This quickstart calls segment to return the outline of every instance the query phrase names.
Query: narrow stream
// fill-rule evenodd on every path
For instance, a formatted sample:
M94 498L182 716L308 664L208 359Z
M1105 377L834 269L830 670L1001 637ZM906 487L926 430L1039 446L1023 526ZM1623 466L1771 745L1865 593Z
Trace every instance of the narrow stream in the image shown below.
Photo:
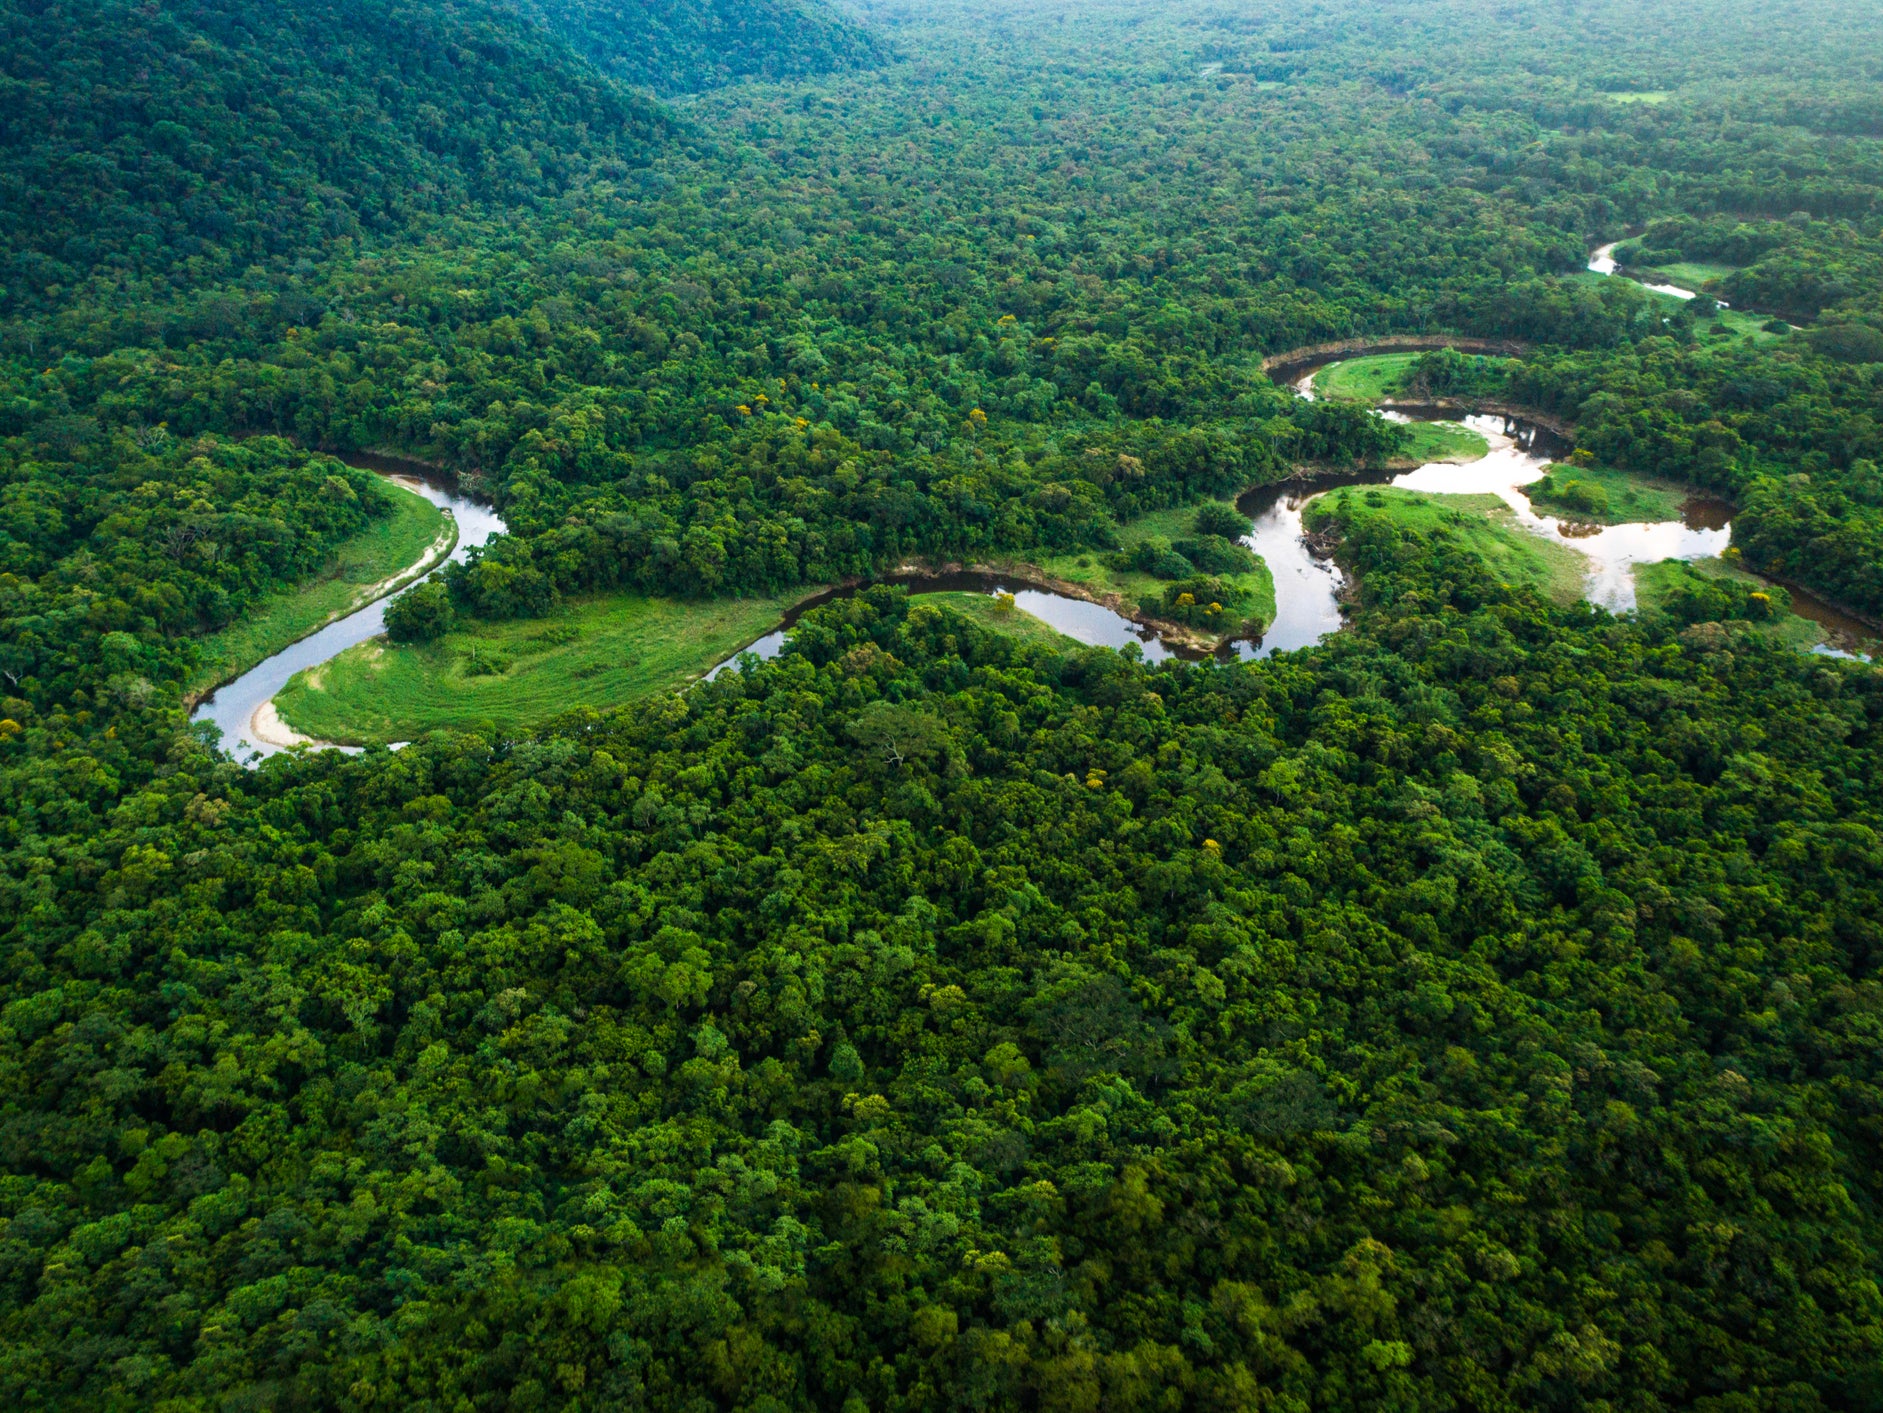
M1614 250L1625 242L1617 241L1601 246L1592 252L1587 267L1592 272L1603 275L1615 275L1620 273L1620 268L1613 255ZM1638 279L1632 276L1623 276L1652 291L1684 300L1691 300L1698 297L1698 292L1670 284ZM1724 300L1715 300L1723 307L1729 307Z
M1034 617L1068 637L1088 645L1118 649L1136 645L1147 662L1157 663L1175 657L1196 661L1213 655L1184 645L1166 641L1159 632L1102 605L1055 592L1009 575L979 572L956 572L930 575L897 575L878 581L906 587L912 595L947 592L1013 595L1017 609ZM705 675L709 681L730 669L748 652L761 660L776 659L789 639L791 628L804 613L823 604L860 592L863 586L848 586L816 595L793 608L779 627L722 661ZM1257 656L1257 644L1243 640L1219 648L1213 656L1226 660Z
M222 731L222 745L239 759L270 755L284 747L276 741L267 741L257 729L256 718L297 671L322 663L343 650L383 633L385 609L395 594L383 597L303 638L218 689L195 708L190 720L212 722ZM462 561L470 549L504 530L504 523L493 509L429 477L407 470L388 474L374 457L341 457L350 464L377 471L399 485L423 495L457 521L458 541L448 561Z

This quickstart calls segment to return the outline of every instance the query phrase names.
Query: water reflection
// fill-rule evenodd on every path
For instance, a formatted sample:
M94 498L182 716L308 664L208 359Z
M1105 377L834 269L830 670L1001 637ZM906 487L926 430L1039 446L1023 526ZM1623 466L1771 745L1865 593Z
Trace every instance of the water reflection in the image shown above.
M270 755L284 748L288 736L284 729L255 720L295 673L323 662L344 650L383 633L385 609L394 595L380 599L302 639L219 688L193 711L191 721L210 721L221 730L223 746L242 758ZM472 547L481 545L505 528L502 520L491 507L402 462L364 455L341 457L346 463L375 471L399 485L424 496L455 519L459 538L448 560L461 562ZM402 468L388 473L389 465Z
M1525 436L1509 420L1499 417L1467 416L1463 424L1484 436L1491 449L1483 459L1461 466L1435 462L1392 478L1393 487L1436 494L1492 494L1504 501L1524 529L1566 541L1589 561L1585 579L1585 595L1591 602L1618 614L1637 607L1633 571L1636 565L1670 559L1694 560L1716 557L1730 543L1730 508L1698 497L1687 503L1694 513L1677 521L1598 525L1537 511L1521 489L1544 476L1551 462L1535 436Z
M1259 640L1239 639L1221 645L1212 656L1222 661L1251 660L1311 646L1342 627L1341 598L1346 576L1331 558L1313 551L1303 525L1304 509L1312 499L1343 486L1386 485L1429 494L1497 496L1523 528L1569 545L1586 558L1585 596L1614 613L1635 608L1634 566L1670 558L1701 559L1717 556L1729 543L1731 506L1707 497L1690 498L1679 521L1601 526L1537 511L1521 489L1543 476L1562 446L1547 430L1499 415L1468 415L1456 420L1485 438L1487 455L1463 465L1435 461L1401 473L1335 473L1300 477L1246 493L1237 504L1252 524L1243 542L1267 563L1275 584L1276 615ZM1105 607L1002 576L966 573L940 576L902 576L892 580L916 594L945 591L1014 594L1019 607L1081 643L1116 648L1137 643L1148 662L1207 656ZM852 588L807 600L778 628L743 650L767 660L780 653L799 614ZM1420 408L1385 414L1397 420L1438 420L1440 410ZM718 676L742 654L736 654L707 675Z
M1028 613L1064 635L1086 645L1118 649L1136 645L1146 662L1157 663L1176 657L1197 661L1211 654L1165 639L1159 632L1097 603L1072 597L1009 576L971 571L928 575L897 575L881 581L906 588L913 595L945 592L1013 595L1018 610ZM814 596L795 606L780 626L715 666L706 676L707 681L717 677L748 653L764 661L778 657L790 637L790 629L804 613L822 604L860 592L863 586L847 586ZM1255 655L1254 643L1227 644L1214 655L1227 660Z
M1303 509L1312 498L1338 486L1362 484L1369 478L1331 475L1288 482L1250 492L1238 502L1238 509L1251 518L1251 531L1242 541L1267 563L1275 585L1276 615L1251 656L1263 656L1310 646L1342 626L1338 600L1346 579L1332 558L1311 554L1304 536Z

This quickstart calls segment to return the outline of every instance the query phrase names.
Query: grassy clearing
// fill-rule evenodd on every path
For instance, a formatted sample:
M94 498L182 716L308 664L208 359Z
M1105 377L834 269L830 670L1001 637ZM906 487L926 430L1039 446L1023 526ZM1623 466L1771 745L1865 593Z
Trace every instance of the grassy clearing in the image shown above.
M1701 291L1710 280L1723 279L1738 267L1724 264L1695 261L1687 261L1655 267L1652 272L1667 282L1683 288Z
M276 699L277 711L290 726L316 739L359 745L413 739L432 729L489 724L504 732L524 732L575 706L608 707L683 684L777 625L791 604L779 598L687 603L628 595L609 595L569 602L548 619L472 624L432 644L395 646L380 637L350 649L324 664L297 675Z
M1402 527L1426 534L1442 531L1452 534L1504 582L1530 584L1560 603L1572 603L1583 598L1587 561L1572 548L1523 530L1506 504L1495 495L1432 495L1385 487L1343 489L1311 501L1305 518L1312 527L1331 517L1383 517Z
M1043 621L1017 608L1003 610L990 594L953 591L920 595L913 601L917 605L934 605L960 612L984 628L1027 641L1064 648L1080 646L1076 641L1065 636Z
M1790 334L1767 332L1763 326L1771 321L1769 316L1726 309L1719 312L1716 323L1730 332L1734 340L1748 340L1761 345L1776 343L1786 338Z
M1437 421L1413 423L1407 429L1411 435L1404 457L1417 465L1439 462L1466 464L1482 458L1489 451L1488 442L1481 434L1457 423Z
M1090 551L1043 557L1013 568L1018 572L1031 568L1049 578L1073 585L1100 602L1121 601L1126 610L1133 610L1144 594L1162 593L1165 582L1142 572L1108 568L1101 552ZM1150 513L1118 528L1119 544L1128 551L1152 536L1173 540L1192 536L1197 505ZM1237 611L1242 618L1258 618L1266 625L1275 618L1274 581L1267 565L1257 556L1253 573L1220 576L1245 596ZM1240 633L1240 618L1230 634Z
M1572 466L1558 462L1544 479L1521 488L1538 510L1604 525L1681 519L1681 507L1694 492L1676 485L1601 466ZM1572 482L1599 493L1598 509L1572 491Z
M1744 339L1760 345L1775 343L1790 335L1766 332L1763 326L1770 321L1771 316L1730 309L1719 310L1716 322L1699 325L1698 336L1703 344L1726 344ZM1650 291L1653 297L1662 302L1665 314L1670 315L1687 303L1677 297ZM1583 269L1567 278L1578 282L1594 284L1617 276L1603 275ZM1726 332L1718 336L1711 331L1715 325Z
M1361 357L1330 364L1315 373L1312 384L1317 395L1325 398L1376 403L1386 397L1391 386L1423 355L1418 353L1393 353Z
M322 574L301 588L275 597L243 622L233 624L201 641L199 664L187 683L190 694L204 692L241 674L273 654L362 605L366 590L415 564L443 534L451 537L443 552L455 544L455 527L450 518L423 496L383 479L380 486L393 501L395 511L344 542Z
M1628 92L1608 92L1603 95L1613 102L1625 104L1637 104L1651 106L1657 106L1666 102L1673 96L1673 91L1662 90L1658 91Z

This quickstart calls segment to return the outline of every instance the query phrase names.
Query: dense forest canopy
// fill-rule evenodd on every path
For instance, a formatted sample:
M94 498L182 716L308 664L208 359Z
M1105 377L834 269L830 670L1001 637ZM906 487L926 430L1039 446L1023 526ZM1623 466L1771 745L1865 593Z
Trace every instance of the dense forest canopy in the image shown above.
M1515 357L1419 363L1421 393L1526 408L1572 430L1582 460L1730 500L1743 561L1875 618L1883 613L1883 21L1875 3L915 4L807 4L0 2L0 1389L20 1407L204 1409L1608 1409L1770 1413L1883 1408L1883 673L1791 649L1760 630L1776 600L1747 580L1694 578L1654 614L1557 604L1479 563L1458 518L1411 530L1377 496L1331 493L1309 519L1352 577L1349 625L1317 647L1252 663L1173 662L1016 636L881 585L806 613L779 659L520 737L468 723L393 751L287 753L245 770L183 708L207 636L301 589L392 510L378 480L331 455L374 450L432 462L497 504L510 529L388 613L397 654L462 623L547 619L576 597L786 595L916 562L1179 554L1120 534L1147 513L1185 516L1186 568L1244 568L1223 503L1248 488L1392 459L1408 434L1356 404L1297 398L1263 363L1300 346L1385 335L1494 338ZM1705 297L1684 303L1584 268L1607 241L1639 272L1679 270Z
M874 67L889 57L881 35L826 6L773 0L535 0L530 11L604 70L628 83L664 93L696 92L740 79L776 79Z

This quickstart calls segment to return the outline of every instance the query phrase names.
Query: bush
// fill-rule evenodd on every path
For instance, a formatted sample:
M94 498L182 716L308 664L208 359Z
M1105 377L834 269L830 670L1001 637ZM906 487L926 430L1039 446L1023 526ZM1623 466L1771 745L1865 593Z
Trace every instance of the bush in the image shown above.
M1475 355L1465 355L1448 348L1426 353L1407 368L1398 381L1397 392L1410 397L1482 397L1498 395L1507 385L1511 360Z
M1155 617L1225 633L1237 626L1239 619L1234 610L1243 597L1232 586L1212 576L1197 575L1167 585L1161 595L1147 595L1140 603L1141 610Z
M415 643L435 641L451 629L455 617L447 587L435 580L428 580L394 599L385 611L385 625L388 638L395 643Z
M1183 579L1195 574L1198 568L1162 537L1152 536L1110 561L1115 568L1134 570L1162 579Z
M1571 478L1558 480L1555 476L1547 475L1532 485L1530 492L1531 499L1546 501L1574 512L1589 515L1599 515L1607 512L1610 502L1606 489L1598 484Z
M1193 525L1196 534L1205 537L1213 536L1232 541L1237 541L1249 533L1251 528L1249 519L1231 507L1211 501L1199 507Z

